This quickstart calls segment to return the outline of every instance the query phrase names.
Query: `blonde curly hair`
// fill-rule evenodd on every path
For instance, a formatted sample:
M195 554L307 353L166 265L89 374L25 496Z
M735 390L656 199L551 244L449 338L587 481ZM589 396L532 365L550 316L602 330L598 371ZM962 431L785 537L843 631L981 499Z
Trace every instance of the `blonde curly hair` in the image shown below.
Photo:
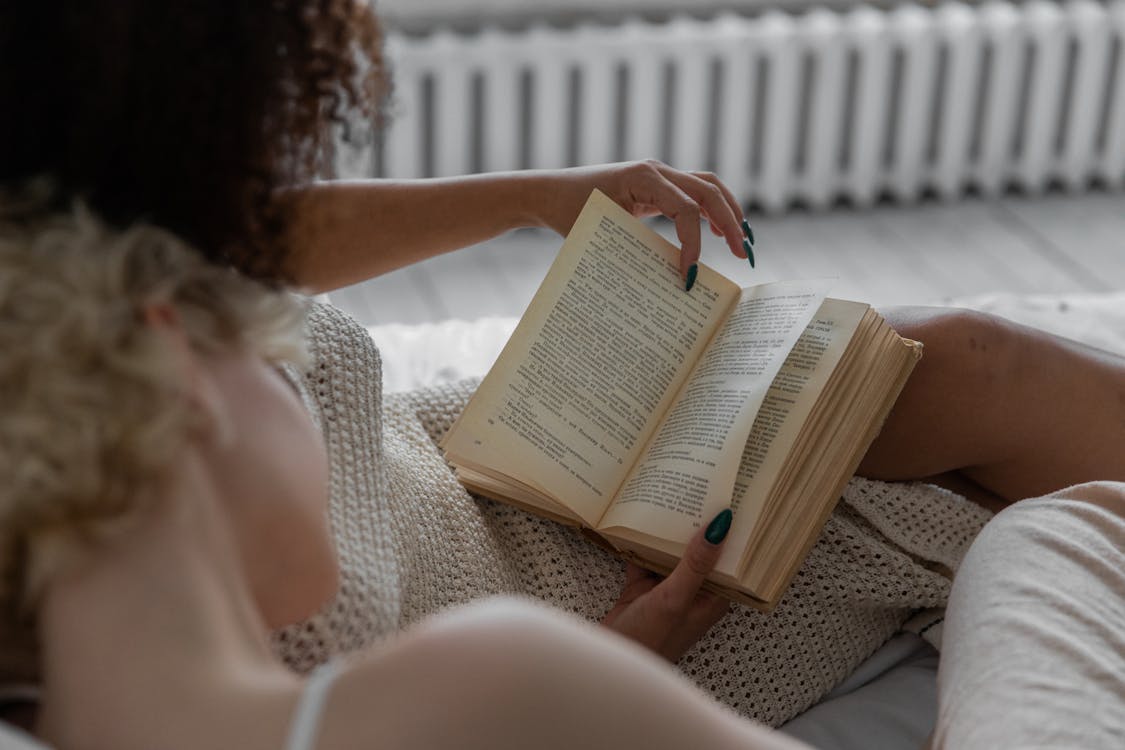
M99 538L126 523L162 478L185 440L202 425L199 415L185 406L184 392L165 337L145 322L144 309L156 303L173 308L189 344L201 353L246 349L274 361L303 362L304 304L293 294L267 287L204 260L203 256L166 231L145 225L114 231L80 207L68 214L18 213L0 197L0 683L38 680L39 658L35 635L35 610L45 582L62 566L77 540Z

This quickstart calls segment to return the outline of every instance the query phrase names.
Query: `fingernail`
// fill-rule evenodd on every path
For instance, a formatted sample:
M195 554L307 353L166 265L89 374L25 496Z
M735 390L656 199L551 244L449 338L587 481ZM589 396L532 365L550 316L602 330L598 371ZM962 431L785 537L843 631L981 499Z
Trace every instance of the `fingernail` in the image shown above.
M692 264L689 268L687 274L685 287L685 291L690 292L694 285L698 274L698 264Z
M743 240L743 248L747 255L747 258L752 268L756 267L755 266L755 259L751 243L747 240Z
M754 234L747 220L743 219L742 224L743 231L746 238L752 245L755 241Z
M713 545L717 545L723 541L729 531L732 520L732 511L728 508L719 513L708 526L705 533L705 538L707 542Z

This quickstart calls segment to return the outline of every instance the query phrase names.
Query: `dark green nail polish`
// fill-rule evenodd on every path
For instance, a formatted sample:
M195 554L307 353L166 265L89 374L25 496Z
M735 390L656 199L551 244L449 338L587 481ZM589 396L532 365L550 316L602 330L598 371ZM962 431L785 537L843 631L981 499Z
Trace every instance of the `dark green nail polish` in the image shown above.
M747 255L747 258L752 268L756 267L755 266L755 259L752 246L748 240L743 240L743 248Z
M750 226L744 218L742 222L742 227L745 235L748 241L752 244L755 242L753 232Z
M690 292L695 283L698 273L698 264L692 264L688 270L686 280L685 291Z
M724 510L716 516L708 526L705 534L705 538L707 542L713 545L717 545L723 541L729 531L732 520L732 512L729 508Z

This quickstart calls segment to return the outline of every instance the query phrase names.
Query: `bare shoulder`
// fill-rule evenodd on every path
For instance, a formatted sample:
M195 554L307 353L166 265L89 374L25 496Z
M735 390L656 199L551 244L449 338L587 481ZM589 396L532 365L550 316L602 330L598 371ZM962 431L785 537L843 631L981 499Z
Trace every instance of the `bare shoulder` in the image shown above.
M466 736L466 729L496 722L505 699L510 706L512 694L526 669L527 656L582 636L583 627L543 608L515 600L491 600L431 620L350 662L337 677L325 706L317 748L321 750L367 747L473 748L474 737Z
M499 600L472 606L431 622L363 658L344 673L330 699L316 749L405 748L479 750L569 750L576 747L603 750L634 746L662 750L686 747L794 750L800 743L738 719L682 678L672 667L638 645L608 631L535 605Z

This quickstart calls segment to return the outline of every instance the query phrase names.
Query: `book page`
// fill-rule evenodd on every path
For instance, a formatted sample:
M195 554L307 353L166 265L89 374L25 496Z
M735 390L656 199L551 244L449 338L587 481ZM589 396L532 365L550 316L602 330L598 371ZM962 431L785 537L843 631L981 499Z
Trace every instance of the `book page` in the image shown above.
M741 290L734 284L701 264L695 287L686 293L678 271L678 250L597 191L591 197L511 339L443 445L449 455L488 466L557 498L591 526L597 523L663 413Z
M794 447L815 404L869 309L867 304L830 299L823 302L786 358L769 389L756 417L742 454L736 477L731 507L734 513L730 535L734 538L749 539L778 480L783 464ZM745 564L744 550L739 546L728 545L715 569L734 577L740 577Z
M680 544L686 543L694 530L730 504L736 473L751 427L768 390L788 354L823 300L830 282L819 280L780 282L746 289L655 433L602 522L602 528L625 527Z

